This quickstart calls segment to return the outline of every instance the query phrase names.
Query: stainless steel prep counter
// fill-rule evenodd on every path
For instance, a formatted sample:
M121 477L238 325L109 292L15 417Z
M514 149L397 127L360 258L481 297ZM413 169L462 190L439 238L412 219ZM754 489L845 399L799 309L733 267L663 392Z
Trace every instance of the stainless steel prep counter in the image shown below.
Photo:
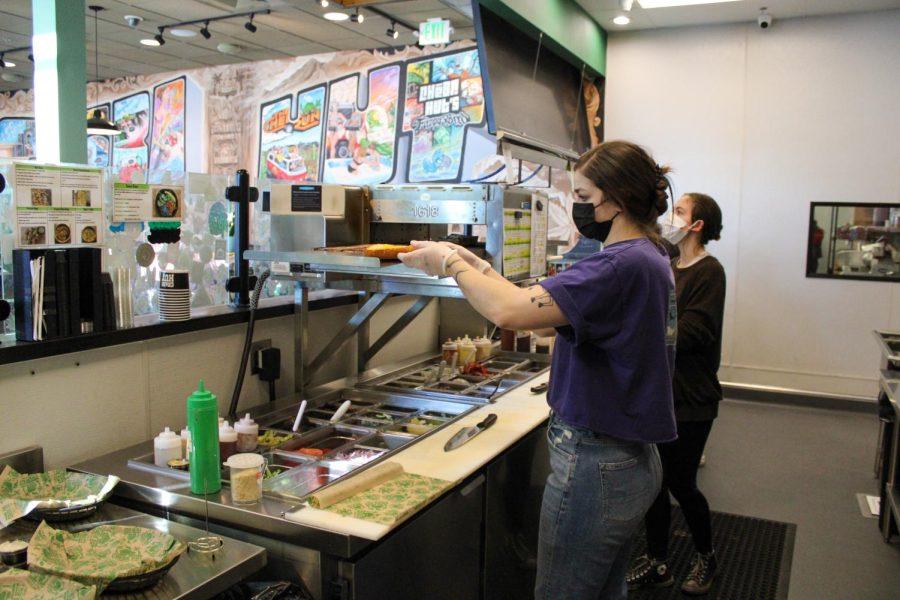
M266 550L259 546L229 538L215 555L215 559L190 551L185 552L159 584L143 592L126 594L105 594L103 598L152 598L156 600L183 599L205 599L215 596L264 568L266 564ZM102 524L123 525L150 528L165 532L186 543L206 534L203 530L111 504L106 502L96 514L89 518L69 523L50 524L55 528L74 532L85 531ZM37 527L36 523L22 518L5 529L0 530L0 542L29 539Z

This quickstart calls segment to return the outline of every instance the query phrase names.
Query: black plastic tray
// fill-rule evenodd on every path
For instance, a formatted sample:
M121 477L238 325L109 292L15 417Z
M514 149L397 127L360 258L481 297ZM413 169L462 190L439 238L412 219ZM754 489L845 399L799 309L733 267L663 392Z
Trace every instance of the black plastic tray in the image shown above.
M111 593L129 593L134 592L152 587L158 584L167 574L169 570L173 567L180 557L180 555L169 563L158 569L143 574L127 577L118 578L114 580L104 589L103 594Z

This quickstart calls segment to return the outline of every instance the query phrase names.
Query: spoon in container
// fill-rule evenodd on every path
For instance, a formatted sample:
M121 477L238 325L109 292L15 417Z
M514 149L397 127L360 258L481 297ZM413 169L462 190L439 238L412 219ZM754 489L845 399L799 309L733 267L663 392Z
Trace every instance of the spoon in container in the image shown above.
M345 400L340 406L333 415L330 420L331 423L337 423L346 413L352 404L350 400Z
M292 431L296 433L300 426L302 419L304 413L307 406L307 401L303 400L300 405L297 415L293 424Z

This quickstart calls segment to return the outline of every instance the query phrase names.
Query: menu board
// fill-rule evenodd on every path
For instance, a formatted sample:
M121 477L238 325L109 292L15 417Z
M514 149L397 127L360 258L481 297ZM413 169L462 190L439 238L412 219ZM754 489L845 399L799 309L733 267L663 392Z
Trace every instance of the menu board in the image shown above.
M178 221L182 220L184 201L184 187L172 185L157 185L134 183L115 182L113 188L113 222Z
M26 163L15 163L13 177L16 209L15 242L18 248L35 248L49 246L87 245L96 246L102 242L103 228L103 201L102 170L97 168L72 167Z
M529 276L531 269L530 259L531 255L531 233L532 225L531 210L522 208L518 209L505 208L503 220L503 276L509 279L518 279Z

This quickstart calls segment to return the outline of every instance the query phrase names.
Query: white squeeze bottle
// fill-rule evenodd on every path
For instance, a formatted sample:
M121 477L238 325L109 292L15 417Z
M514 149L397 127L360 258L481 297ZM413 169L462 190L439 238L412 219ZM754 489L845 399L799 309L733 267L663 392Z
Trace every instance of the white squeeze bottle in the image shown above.
M158 466L166 467L170 460L182 458L182 445L181 438L167 427L154 440L154 464Z
M256 451L258 445L259 431L259 425L251 418L249 413L246 413L245 417L235 423L234 428L237 433L237 453L244 453Z
M180 435L182 446L183 453L183 457L190 460L191 446L191 437L190 430L186 427L181 430Z

